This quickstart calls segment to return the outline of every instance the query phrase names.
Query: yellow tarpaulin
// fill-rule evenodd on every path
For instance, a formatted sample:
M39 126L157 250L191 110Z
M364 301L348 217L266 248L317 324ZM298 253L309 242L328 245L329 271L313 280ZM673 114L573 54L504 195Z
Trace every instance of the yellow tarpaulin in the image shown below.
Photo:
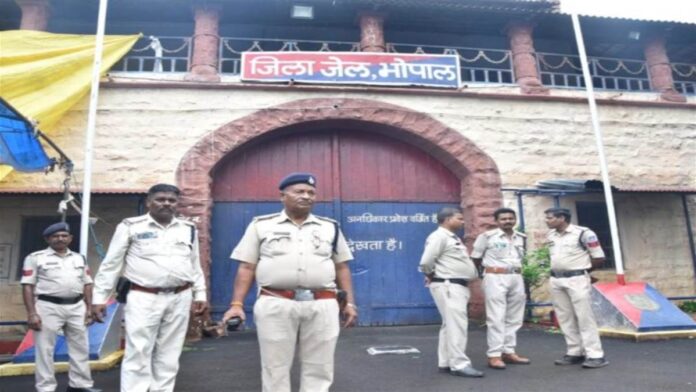
M63 115L86 94L90 91L95 47L95 36L59 34L26 30L0 31L0 95L25 116L39 123L38 127L49 136L53 128ZM132 35L129 36L105 36L101 70L102 76L130 50L140 36ZM0 181L13 170L10 166L0 165Z

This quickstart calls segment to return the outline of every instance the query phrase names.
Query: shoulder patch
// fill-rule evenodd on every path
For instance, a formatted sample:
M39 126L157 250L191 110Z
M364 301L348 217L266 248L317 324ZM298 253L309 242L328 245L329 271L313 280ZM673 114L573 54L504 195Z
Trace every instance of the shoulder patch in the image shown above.
M280 216L280 213L274 213L272 214L262 215L254 217L252 221L261 221L266 220Z

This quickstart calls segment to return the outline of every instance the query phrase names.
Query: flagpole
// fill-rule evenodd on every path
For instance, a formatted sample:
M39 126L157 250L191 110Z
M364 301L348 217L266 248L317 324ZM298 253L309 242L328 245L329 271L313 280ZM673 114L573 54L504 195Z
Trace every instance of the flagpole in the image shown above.
M617 278L617 283L625 286L625 281L621 248L617 225L615 208L604 148L602 132L600 126L594 93L593 84L593 80L590 73L587 56L581 29L577 12L572 12L571 16L583 74L594 132L599 158L605 201L607 208L610 230L613 247Z
M86 136L84 158L84 174L82 194L82 203L80 237L80 254L87 256L88 243L89 239L89 228L90 224L89 220L91 204L91 186L93 151L93 145L96 121L96 113L98 101L100 75L106 18L106 13L108 4L108 0L100 0L98 16L94 59L92 71L92 76L91 89Z

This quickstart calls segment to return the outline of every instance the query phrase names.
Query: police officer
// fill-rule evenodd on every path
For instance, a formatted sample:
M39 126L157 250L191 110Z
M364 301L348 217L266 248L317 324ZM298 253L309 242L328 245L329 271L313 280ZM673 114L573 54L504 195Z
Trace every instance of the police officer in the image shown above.
M545 220L550 230L547 236L547 244L550 250L551 266L550 291L554 309L567 344L567 354L555 361L555 365L566 365L581 364L585 368L598 368L606 366L608 362L605 358L591 304L591 280L588 270L601 266L605 256L595 233L588 228L570 224L571 214L567 208L552 208L545 211Z
M28 326L34 332L36 367L35 375L37 392L52 392L56 390L57 385L54 373L54 350L58 332L62 329L68 345L69 363L69 381L68 392L86 391L99 392L99 389L92 388L93 382L89 366L89 347L86 325L91 323L89 312L92 284L89 268L81 255L73 252L68 248L72 240L69 225L65 223L57 223L45 228L43 235L49 245L47 249L35 252L25 258L21 282L23 289L23 297L28 316Z
M463 377L483 377L484 373L472 367L471 361L466 354L468 321L467 307L470 296L468 283L477 277L476 267L469 257L467 250L461 240L455 233L464 226L464 219L460 208L446 207L437 212L437 220L440 227L428 236L418 269L425 274L425 281L429 288L442 319L442 323L439 334L438 357L438 366L440 372Z
M257 217L249 224L243 237L231 254L231 258L241 261L234 284L231 306L223 318L223 323L234 317L244 318L243 301L255 278L260 294L253 308L261 355L263 392L290 392L290 372L297 344L301 363L300 392L327 392L333 381L335 348L339 332L339 309L336 295L337 287L345 291L348 303L343 312L346 327L353 325L357 317L357 308L354 303L350 271L347 262L353 258L345 240L335 221L311 214L316 195L316 177L308 173L291 173L280 182L280 199L285 208L279 213Z
M93 314L97 321L102 321L105 314L107 301L122 270L124 275L131 283L125 308L126 345L124 358L121 368L121 392L162 392L173 391L181 353L189 321L190 310L199 315L207 309L205 280L200 266L197 234L193 223L174 217L180 194L179 189L173 185L157 184L149 189L146 203L149 212L142 216L126 219L118 225L107 252L95 279Z
M484 288L487 320L488 366L495 369L506 369L506 363L513 364L530 364L529 359L516 354L516 335L523 322L526 297L521 273L522 261L525 251L526 236L514 229L516 222L516 212L509 208L500 208L494 212L494 218L498 228L480 234L476 239L471 257L477 265L482 265L484 269L483 288Z

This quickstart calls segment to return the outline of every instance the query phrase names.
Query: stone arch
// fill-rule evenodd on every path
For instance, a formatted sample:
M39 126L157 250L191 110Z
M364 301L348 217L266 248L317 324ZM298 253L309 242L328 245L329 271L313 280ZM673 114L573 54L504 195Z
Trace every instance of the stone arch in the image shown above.
M402 107L377 101L361 99L323 98L299 100L261 110L231 122L205 135L182 158L176 172L177 183L181 190L180 212L196 221L199 228L201 262L207 278L209 274L210 250L210 222L213 202L211 192L213 170L218 162L247 142L280 129L295 127L303 123L346 121L368 124L391 136L418 146L439 160L461 180L462 205L466 221L466 241L470 246L476 235L489 228L492 223L492 212L502 204L500 175L495 162L469 139L426 114Z

